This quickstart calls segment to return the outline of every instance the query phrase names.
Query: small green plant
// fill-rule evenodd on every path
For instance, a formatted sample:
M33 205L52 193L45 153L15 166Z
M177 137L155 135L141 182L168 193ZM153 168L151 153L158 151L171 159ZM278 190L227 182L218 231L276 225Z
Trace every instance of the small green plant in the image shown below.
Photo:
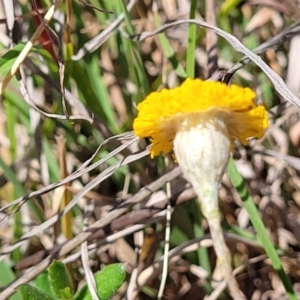
M71 277L69 272L63 263L58 261L54 261L49 268L47 272L42 273L36 280L36 286L28 284L21 285L18 290L22 296L23 300L92 300L92 297L86 284L75 294ZM105 267L100 271L94 274L94 276L97 288L97 294L100 300L110 299L120 287L125 279L126 273L123 264L117 263L116 264L112 264Z

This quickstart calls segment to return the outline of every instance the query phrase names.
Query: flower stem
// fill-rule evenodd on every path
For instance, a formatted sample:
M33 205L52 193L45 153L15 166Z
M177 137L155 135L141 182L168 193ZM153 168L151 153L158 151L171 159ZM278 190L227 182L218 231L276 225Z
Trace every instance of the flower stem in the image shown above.
M200 191L196 191L199 197L200 201L201 209L203 214L206 218L209 225L212 240L217 257L217 267L220 271L223 277L227 284L228 289L230 294L233 299L240 300L246 299L245 295L242 292L239 287L236 279L233 274L231 263L231 254L225 242L223 231L221 225L221 218L219 206L218 201L218 190L206 190L202 188Z

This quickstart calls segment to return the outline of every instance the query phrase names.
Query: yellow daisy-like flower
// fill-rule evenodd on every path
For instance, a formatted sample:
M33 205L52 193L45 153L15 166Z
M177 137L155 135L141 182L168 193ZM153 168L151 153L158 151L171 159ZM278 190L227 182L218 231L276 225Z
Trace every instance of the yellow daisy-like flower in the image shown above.
M250 137L261 137L268 125L267 112L263 106L257 106L254 101L255 94L250 88L244 88L234 85L228 86L219 82L207 81L203 81L199 79L187 79L181 86L170 90L164 89L159 92L153 92L142 102L138 106L138 116L134 121L133 128L136 135L140 137L150 137L153 144L151 150L151 156L153 157L163 153L169 153L173 148L173 142L180 123L185 119L191 117L197 122L197 118L202 119L204 114L212 114L226 122L228 133L232 143L235 139L240 139L245 145Z
M231 260L231 255L225 242L221 224L221 217L218 204L218 188L230 157L230 150L233 146L236 139L240 139L245 145L250 137L261 137L268 125L267 112L263 106L258 105L254 102L255 94L251 89L239 87L235 85L228 86L222 83L217 82L187 79L181 86L170 90L165 89L160 92L151 93L145 100L138 105L138 116L134 121L133 128L136 135L140 137L150 137L152 142L151 155L153 157L162 153L167 153L174 149L175 155L184 175L194 188L198 196L202 212L208 222L214 246L218 259L218 266L228 286L231 296L237 300L247 299L239 288L237 282L232 273Z

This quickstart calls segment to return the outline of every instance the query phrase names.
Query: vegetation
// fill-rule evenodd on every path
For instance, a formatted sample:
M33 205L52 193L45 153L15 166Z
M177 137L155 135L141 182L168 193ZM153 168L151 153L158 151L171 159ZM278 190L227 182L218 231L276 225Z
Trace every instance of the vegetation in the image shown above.
M222 224L233 261L234 274L241 289L248 299L299 299L300 203L299 173L300 169L299 149L300 139L299 119L300 69L299 53L300 8L296 0L284 2L269 1L264 5L254 1L204 0L177 1L125 0L56 1L53 7L50 1L32 0L29 5L26 1L4 1L0 11L0 84L0 106L0 299L95 299L107 299L113 295L117 299L180 299L230 299L225 284L215 271L216 260L206 219L201 215L195 192L182 176L172 154L151 159L149 155L150 139L138 140L131 131L137 105L152 91L176 87L188 77L207 79L248 87L256 91L258 103L265 105L269 112L269 127L261 140L252 139L247 146L237 143L219 191L219 202L223 216Z

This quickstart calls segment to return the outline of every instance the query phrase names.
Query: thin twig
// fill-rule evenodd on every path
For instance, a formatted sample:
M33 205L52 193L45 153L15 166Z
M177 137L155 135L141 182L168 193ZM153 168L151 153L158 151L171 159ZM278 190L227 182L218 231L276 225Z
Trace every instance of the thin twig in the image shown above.
M96 150L93 156L86 161L74 172L64 179L58 182L51 184L29 194L21 197L0 208L0 212L4 211L12 207L15 207L17 211L28 199L42 195L78 178L94 169L98 167L112 157L119 153L130 145L138 140L138 138L134 136L132 132L128 132L115 136L111 137L102 142ZM120 140L124 142L121 146L115 149L103 158L97 162L88 167L87 167L93 160L97 155L102 147L103 147L107 144L113 140ZM0 223L4 220L1 220L0 222Z
M89 258L88 254L87 241L84 241L81 245L81 258L84 271L89 291L93 300L99 300L99 298L97 295L96 288L97 290L95 279L93 273L90 268L89 263ZM85 207L84 225L83 230L86 230L88 227L88 221L94 210L94 204L90 204Z
M167 191L168 203L166 211L167 212L166 217L165 241L164 250L164 257L162 274L161 279L161 283L160 285L158 294L157 299L162 299L168 274L168 256L170 245L171 224L171 203L170 205L171 191L170 182L168 182L167 185Z
M90 116L78 115L70 115L72 116L61 115L48 113L44 111L43 111L35 105L33 101L30 98L27 91L26 87L24 83L23 78L19 78L18 82L21 94L26 103L32 108L41 114L49 118L53 118L63 120L86 120L90 123L93 123L93 118L89 117Z
M181 173L179 166L168 173L164 175L157 180L148 185L147 188L140 189L139 193L127 201L127 206L123 204L117 208L110 212L105 216L90 226L87 230L80 233L72 239L68 241L52 254L47 256L44 260L35 266L30 269L26 274L7 286L5 290L0 293L0 299L6 299L12 295L17 287L22 284L29 282L42 272L49 266L52 261L66 255L85 241L97 230L111 223L111 221L122 215L127 212L130 207L128 207L128 203L132 206L142 200L146 197L151 195L154 191L160 188L168 182L179 176ZM83 197L81 194L79 198ZM56 218L53 219L56 221Z
M286 85L282 78L275 72L257 55L250 50L240 42L237 38L215 26L209 24L203 21L197 20L180 20L164 25L156 30L149 32L144 32L138 35L132 36L132 38L138 41L141 41L145 39L156 35L174 26L186 24L195 24L204 27L208 29L213 30L219 35L223 37L226 41L230 43L235 50L244 54L260 68L271 81L279 94L284 98L296 106L300 108L300 100Z
M128 213L111 221L109 228L109 230L105 230L101 229L98 230L88 238L88 241L95 240L99 241L97 245L100 246L106 243L113 242L116 235L119 237L123 237L128 234L126 230L133 228L133 231L129 232L135 232L140 228L135 224L154 223L154 218L162 212L162 216L165 216L165 210L163 210L166 206L167 202L167 198L163 199L163 198L158 201L154 203L153 202L149 203L147 202L146 206L138 210L135 210ZM32 255L25 258L14 266L16 270L23 269L30 267L35 264L39 262L45 257L50 254L54 253L57 249L52 249L49 251L44 250ZM180 194L174 194L174 191L171 199L172 207L188 201L195 198L196 194L192 188L188 188L178 193ZM124 232L123 228L127 228L125 230ZM114 234L115 231L118 234ZM143 198L140 202L144 200ZM159 221L158 219L155 221Z

